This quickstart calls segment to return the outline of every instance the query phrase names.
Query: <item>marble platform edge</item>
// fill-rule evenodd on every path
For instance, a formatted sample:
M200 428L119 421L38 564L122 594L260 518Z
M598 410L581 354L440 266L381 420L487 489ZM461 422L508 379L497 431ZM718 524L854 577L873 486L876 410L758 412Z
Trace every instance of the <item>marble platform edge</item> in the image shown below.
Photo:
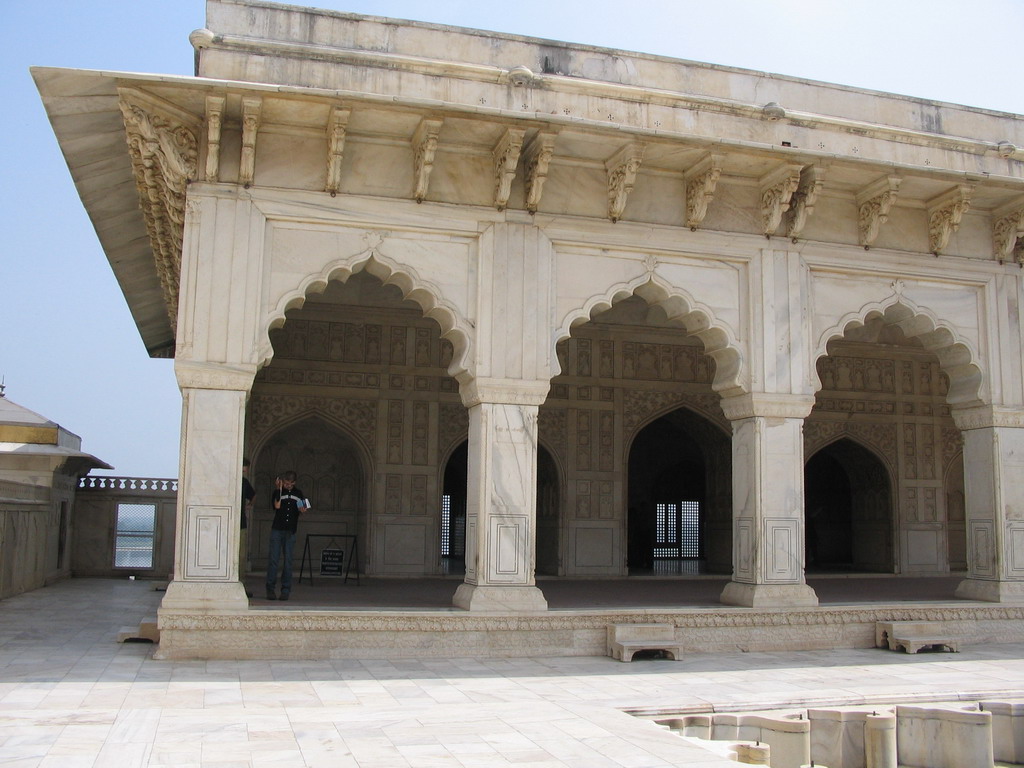
M918 606L837 607L770 612L745 609L602 611L521 615L456 613L345 612L260 610L239 614L159 612L160 644L153 653L156 659L299 659L406 659L468 657L503 658L605 656L608 624L655 621L672 625L681 653L808 651L875 647L875 625L877 621L922 620L945 623L944 631L955 634L962 645L1018 642L1024 634L1024 607L986 604L952 605L923 604Z

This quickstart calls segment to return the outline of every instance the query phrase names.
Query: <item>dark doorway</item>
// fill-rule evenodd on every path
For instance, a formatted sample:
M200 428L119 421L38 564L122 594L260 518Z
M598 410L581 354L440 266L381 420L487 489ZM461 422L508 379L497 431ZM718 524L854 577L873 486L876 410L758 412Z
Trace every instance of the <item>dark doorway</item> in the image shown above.
M889 474L884 464L873 453L852 440L842 439L818 451L807 463L805 469L805 546L806 568L810 571L856 571L893 572L891 501Z
M560 549L561 534L560 503L561 494L557 466L551 454L542 446L538 445L537 456L537 482L536 527L537 531L536 552L536 573L546 575L557 576L564 575L561 564Z
M466 523L468 475L468 442L464 440L452 453L446 463L443 480L440 528L440 549L443 572L452 574L465 573Z
M726 572L732 566L728 551L731 544L731 463L728 437L707 420L684 407L653 421L638 433L631 446L629 457L628 533L627 559L630 574Z

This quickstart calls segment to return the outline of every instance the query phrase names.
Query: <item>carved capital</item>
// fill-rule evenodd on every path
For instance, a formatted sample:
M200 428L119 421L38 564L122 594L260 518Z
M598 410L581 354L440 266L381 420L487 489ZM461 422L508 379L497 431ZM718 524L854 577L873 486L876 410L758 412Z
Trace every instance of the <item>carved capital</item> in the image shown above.
M253 183L256 151L256 142L262 106L262 99L257 97L248 97L242 99L242 144L239 171L239 182L247 188Z
M463 403L467 408L483 403L534 406L541 406L547 398L550 387L550 381L480 378L476 378L460 385L460 393Z
M508 128L492 151L492 158L495 177L495 193L494 204L499 211L505 209L511 190L511 185L516 173L525 134L525 129L516 129Z
M537 211L540 201L550 162L553 155L555 142L557 134L553 132L539 132L528 144L524 152L527 191L526 202L526 208L531 214Z
M993 212L993 242L995 258L1001 262L1013 260L1019 263L1024 263L1024 200L1019 200Z
M714 196L716 187L721 174L723 155L716 153L708 153L684 174L684 178L686 201L686 223L692 229L696 229L704 220L709 205Z
M644 154L645 148L643 144L634 142L623 147L606 161L605 165L608 176L608 214L612 222L617 222L621 217L629 195L633 188L638 170Z
M1024 409L986 405L967 408L955 408L950 412L957 429L964 430L987 428L1024 428Z
M186 192L188 183L195 178L198 170L198 148L202 124L199 118L157 98L133 89L120 89L119 94L127 141L140 202L171 326L176 328L180 268L185 217Z
M351 110L335 106L331 111L327 126L327 140L328 144L327 167L325 190L335 196L340 188L341 172L341 166L348 122Z
M797 189L793 193L790 203L790 213L787 230L787 235L794 239L801 236L808 218L813 212L815 204L823 188L827 169L826 164L815 164L803 169Z
M804 419L809 415L816 399L813 395L803 395L764 393L750 393L721 399L721 406L726 418L731 421L755 417Z
M889 213L896 200L902 179L894 174L879 179L857 194L859 241L862 246L868 247L873 244L878 235L881 225L887 222Z
M425 199L429 186L429 181L432 170L440 132L444 120L436 119L422 119L412 138L412 144L414 156L414 172L415 184L414 197L418 203Z
M952 234L958 230L962 217L970 207L970 198L974 188L973 185L961 184L952 190L930 201L927 207L929 218L929 249L931 253L937 254L945 249Z
M180 389L210 389L248 392L251 388L256 374L256 366L237 364L232 365L184 360L179 358L175 360L174 366L176 378Z
M205 172L204 179L208 182L217 182L219 174L219 168L220 146L223 122L223 115L226 98L222 96L206 96L206 134L207 142Z
M784 213L789 209L792 196L799 185L802 166L795 164L785 164L770 172L760 179L760 200L762 221L764 234L769 237L774 234L781 222Z

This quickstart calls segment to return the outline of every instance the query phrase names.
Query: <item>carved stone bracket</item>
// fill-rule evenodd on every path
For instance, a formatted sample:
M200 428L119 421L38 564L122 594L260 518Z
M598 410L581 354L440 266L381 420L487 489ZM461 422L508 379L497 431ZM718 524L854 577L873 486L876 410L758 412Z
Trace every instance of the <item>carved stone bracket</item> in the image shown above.
M895 175L888 175L877 180L857 194L859 240L860 244L866 248L873 244L878 235L881 225L887 222L889 213L897 197L902 179Z
M809 216L813 213L815 204L823 188L828 166L821 164L807 166L802 172L799 183L791 198L787 234L791 238L795 239L801 236Z
M929 251L937 254L945 249L952 234L958 230L962 217L970 207L970 198L974 188L973 185L961 184L954 189L928 202L927 208L929 216Z
M1019 200L993 212L993 241L995 258L1001 262L1013 260L1019 263L1024 263L1024 200Z
M207 142L204 180L208 182L214 182L218 181L219 171L220 146L223 122L223 113L226 100L225 96L206 96L206 134Z
M196 177L198 169L198 150L202 124L199 118L159 99L133 89L121 89L119 93L128 146L142 210L172 329L176 327L178 296L187 184Z
M327 167L325 190L335 197L340 188L341 174L341 166L348 122L351 110L338 107L333 107L327 125L327 138L328 144Z
M429 181L433 166L440 131L444 120L436 119L422 119L412 138L412 144L414 155L414 172L415 184L414 197L418 203L425 199L429 186Z
M557 134L553 132L540 132L531 139L524 151L527 193L526 198L526 208L532 214L537 211L553 153Z
M760 197L762 221L764 234L769 237L775 233L781 222L784 213L789 209L792 196L799 185L802 166L797 164L784 164L760 178Z
M633 188L638 170L644 154L645 148L643 144L635 142L623 147L606 161L605 165L608 176L608 215L613 223L620 219L626 204L629 194Z
M508 128L493 150L492 155L495 178L495 193L494 204L499 211L504 210L507 205L511 190L511 185L516 173L525 134L525 129L518 129Z
M242 103L242 144L239 171L239 182L247 188L253 183L256 152L256 142L262 106L262 98L243 98Z
M721 174L723 155L716 153L708 153L684 174L684 178L686 202L686 217L687 225L694 231L703 222L709 205L714 196L716 186Z

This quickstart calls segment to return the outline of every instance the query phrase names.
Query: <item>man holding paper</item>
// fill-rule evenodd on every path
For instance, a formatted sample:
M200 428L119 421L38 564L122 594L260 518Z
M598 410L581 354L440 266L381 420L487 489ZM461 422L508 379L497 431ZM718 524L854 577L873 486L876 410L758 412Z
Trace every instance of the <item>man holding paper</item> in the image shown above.
M266 581L266 595L268 600L278 600L276 592L277 572L280 563L282 567L280 600L289 600L292 576L292 558L299 515L311 507L303 492L295 486L297 474L290 470L275 479L275 490L272 494L272 504L275 514L270 533L267 576Z

